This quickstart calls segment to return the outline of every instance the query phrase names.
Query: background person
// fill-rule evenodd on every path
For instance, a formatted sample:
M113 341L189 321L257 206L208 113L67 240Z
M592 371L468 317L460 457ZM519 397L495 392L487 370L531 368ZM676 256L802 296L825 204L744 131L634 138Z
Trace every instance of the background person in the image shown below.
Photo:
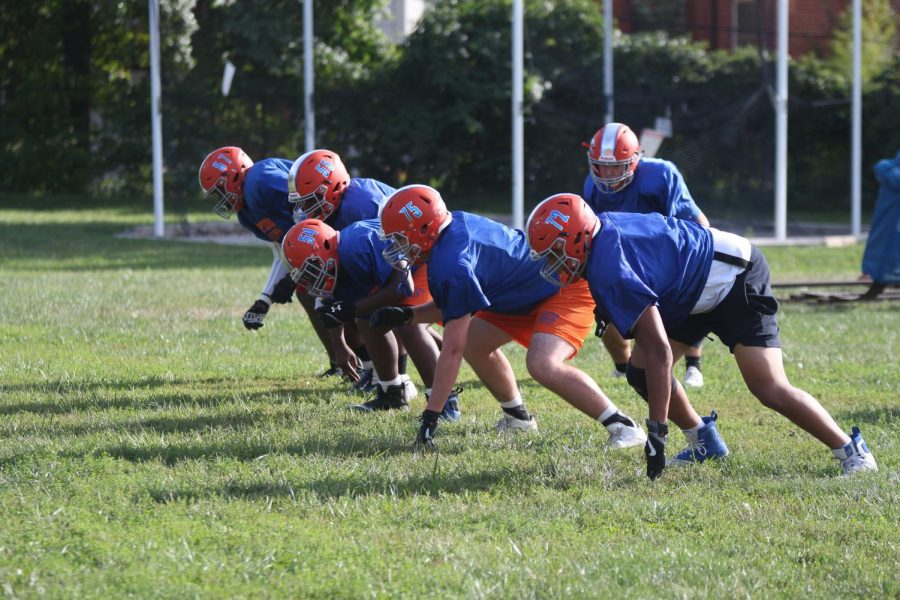
M674 163L666 160L644 157L638 138L628 126L620 123L608 123L594 134L588 148L589 173L583 184L583 198L595 213L614 212L658 213L664 216L690 220L708 228L709 221L694 201L681 174ZM615 362L617 376L623 376L630 354L630 344L625 341L614 326L609 326L601 339ZM700 342L686 351L684 384L691 387L701 387L703 383Z

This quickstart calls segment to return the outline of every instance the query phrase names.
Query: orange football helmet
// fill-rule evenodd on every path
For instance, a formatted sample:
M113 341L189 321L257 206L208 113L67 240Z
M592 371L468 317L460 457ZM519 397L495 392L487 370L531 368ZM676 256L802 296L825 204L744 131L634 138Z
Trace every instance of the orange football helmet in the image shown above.
M339 261L338 248L339 233L319 219L308 219L295 224L285 235L282 242L282 255L290 270L290 276L296 284L306 290L310 295L320 297L331 297L337 282Z
M526 226L526 232L531 251L532 260L546 259L541 271L542 277L557 286L564 287L576 281L584 271L593 236L599 227L599 219L593 211L579 195L563 193L548 197L536 206L529 217Z
M212 211L224 219L229 219L233 213L243 208L243 196L244 180L247 171L254 163L241 148L230 146L220 148L210 153L202 162L199 171L199 182L205 193L204 199L212 197L217 200Z
M439 192L433 188L425 185L411 185L399 189L389 197L380 209L381 237L391 242L383 252L384 259L396 269L408 270L421 262L423 257L431 250L439 234L450 222L452 218Z
M591 140L587 154L592 179L596 187L603 193L609 193L621 190L631 182L643 152L637 137L629 127L620 123L609 123L596 132Z
M295 204L294 216L303 215L307 218L327 220L339 207L343 194L350 182L350 175L337 153L329 150L317 149L300 156L292 165L288 180L288 200Z

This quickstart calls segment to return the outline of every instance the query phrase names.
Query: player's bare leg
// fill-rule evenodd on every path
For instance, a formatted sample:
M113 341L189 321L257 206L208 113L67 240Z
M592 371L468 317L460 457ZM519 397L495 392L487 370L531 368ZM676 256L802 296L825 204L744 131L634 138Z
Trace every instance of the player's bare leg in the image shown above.
M509 362L499 347L513 340L508 334L492 324L475 317L469 327L464 356L466 360L492 395L501 403L510 401L520 396L514 373Z
M683 430L691 429L702 423L702 419L690 403L686 393L681 384L674 380L674 386L670 399L668 416L670 420ZM646 369L646 358L640 344L635 344L632 350L631 363L639 369ZM677 362L689 346L670 339L673 358L673 363Z
M315 298L304 293L302 294L296 294L299 302L305 311L310 322L320 342L327 352L330 364L334 364L335 360L335 354L332 348L330 339L321 317L315 310Z
M614 375L620 377L624 375L624 365L627 365L631 355L631 344L629 340L625 340L617 329L611 324L609 324L603 334L601 340L615 365L615 370Z
M576 350L567 341L555 335L547 333L533 333L526 357L526 368L534 380L555 393L579 410L594 419L601 415L612 403L602 391L595 381L584 372L566 363L567 358Z
M763 405L781 414L816 438L831 449L839 448L851 442L849 436L843 432L830 415L815 398L805 391L790 384L784 371L781 348L748 347L738 344L734 350L734 355L747 387L760 401Z
M397 328L395 332L404 345L426 388L432 388L436 364L439 353L439 349L433 337L428 330L428 326L424 324L411 324Z

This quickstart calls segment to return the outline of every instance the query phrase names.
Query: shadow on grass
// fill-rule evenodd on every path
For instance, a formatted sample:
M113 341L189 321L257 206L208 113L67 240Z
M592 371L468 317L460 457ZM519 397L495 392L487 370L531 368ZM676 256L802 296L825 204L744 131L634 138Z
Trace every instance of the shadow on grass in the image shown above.
M286 499L297 501L298 496L306 500L311 496L321 502L344 497L352 498L379 495L403 498L420 495L435 496L450 494L463 494L488 490L508 482L511 478L527 480L532 473L527 469L513 473L509 469L493 467L450 477L435 476L412 476L402 480L395 477L370 474L331 476L295 484L289 482L255 483L238 483L202 489L168 489L152 488L146 491L155 502L166 503L201 500L212 497L245 500Z
M159 270L226 266L230 268L259 266L261 254L258 249L234 246L201 244L187 242L126 239L115 238L127 227L121 224L105 222L91 222L77 225L57 223L29 224L0 224L0 254L8 261L5 268L10 271L34 272L63 270L71 272L92 272L127 269L141 270L146 269Z
M0 415L12 415L23 413L42 415L66 414L74 412L104 410L165 410L171 408L196 407L201 408L214 407L233 402L254 402L271 400L274 395L286 395L299 402L311 400L319 402L323 396L336 391L347 391L341 387L311 389L285 386L283 382L268 380L217 378L196 379L192 380L159 378L150 380L115 382L62 382L58 381L29 384L0 385L0 393L23 393L40 397L55 395L59 397L42 401L9 402L0 405ZM125 395L110 398L98 397L92 394L98 390L123 391L131 392L156 389L164 387L174 388L183 387L188 391L136 397Z

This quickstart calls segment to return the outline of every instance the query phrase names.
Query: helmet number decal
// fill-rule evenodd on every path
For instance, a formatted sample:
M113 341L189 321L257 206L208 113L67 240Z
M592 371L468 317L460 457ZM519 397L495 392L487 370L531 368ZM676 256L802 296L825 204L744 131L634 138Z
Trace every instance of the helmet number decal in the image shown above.
M401 209L400 208L400 213L406 217L408 221L412 222L414 218L422 217L422 211L410 201Z
M315 166L315 170L326 178L329 177L334 169L334 164L329 161L325 159L321 159L317 165Z
M297 238L298 241L306 243L310 245L315 245L315 239L316 231L310 228L304 227L300 233Z
M549 224L561 231L563 231L563 227L556 219L560 220L564 223L568 223L569 219L569 215L564 214L557 210L553 210L550 214L545 220L545 223Z

